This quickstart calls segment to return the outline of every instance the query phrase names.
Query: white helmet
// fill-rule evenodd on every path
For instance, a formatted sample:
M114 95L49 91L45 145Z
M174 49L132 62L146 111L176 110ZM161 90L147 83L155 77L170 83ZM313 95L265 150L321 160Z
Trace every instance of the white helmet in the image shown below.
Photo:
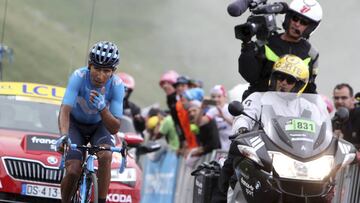
M322 9L319 3L315 0L294 0L289 4L289 9L285 17L284 21L283 26L285 30L288 28L290 21L293 15L298 15L309 20L311 22L308 26L308 28L304 31L303 36L303 37L308 38L312 33L318 26L322 19L322 15L323 15Z

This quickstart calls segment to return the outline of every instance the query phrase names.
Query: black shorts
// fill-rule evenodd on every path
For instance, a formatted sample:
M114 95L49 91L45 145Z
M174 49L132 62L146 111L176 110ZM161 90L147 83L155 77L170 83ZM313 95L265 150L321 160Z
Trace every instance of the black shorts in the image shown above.
M115 143L115 139L106 128L103 122L101 122L94 124L83 124L77 121L71 116L70 117L69 133L69 137L71 140L72 144L82 145L86 145L90 142L91 145L94 145L107 144L111 146L115 146L114 141ZM82 160L83 158L84 151L82 150L76 149L78 150L73 150L69 149L68 154L67 152L66 160L76 159L78 160Z

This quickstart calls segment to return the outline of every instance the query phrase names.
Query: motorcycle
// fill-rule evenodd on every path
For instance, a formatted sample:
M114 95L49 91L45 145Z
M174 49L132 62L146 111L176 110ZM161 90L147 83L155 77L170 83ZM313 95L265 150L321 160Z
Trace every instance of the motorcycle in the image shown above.
M342 168L353 162L357 151L352 144L333 135L331 118L320 95L314 94L305 94L299 95L292 93L274 92L256 93L262 95L259 103L260 115L254 116L249 115L240 102L234 101L229 105L229 110L232 115L250 118L256 126L249 132L237 135L233 141L241 155L235 158L233 164L242 196L248 203L259 202L294 202L330 202L329 197L335 185L335 175ZM347 119L339 116L336 119ZM337 115L344 115L340 111ZM250 102L245 100L244 105Z

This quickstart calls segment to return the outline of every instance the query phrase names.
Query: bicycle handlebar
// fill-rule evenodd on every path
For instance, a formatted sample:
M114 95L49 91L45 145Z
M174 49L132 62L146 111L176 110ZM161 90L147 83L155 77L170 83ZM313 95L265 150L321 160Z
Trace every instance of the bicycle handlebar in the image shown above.
M122 173L123 173L127 164L127 160L126 153L126 145L124 145L125 147L121 148L117 147L110 147L94 146L90 146L90 147L83 145L71 144L70 140L68 143L70 144L70 149L74 150L79 149L84 149L88 151L94 150L93 151L93 152L97 152L106 150L108 151L120 153L122 156L122 160L119 168L119 172ZM66 150L65 150L62 156L61 162L59 166L60 169L63 169L65 164Z

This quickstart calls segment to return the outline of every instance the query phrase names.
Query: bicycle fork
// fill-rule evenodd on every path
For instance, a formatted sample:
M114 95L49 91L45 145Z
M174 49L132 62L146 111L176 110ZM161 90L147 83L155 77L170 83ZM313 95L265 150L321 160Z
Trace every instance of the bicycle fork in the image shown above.
M95 173L94 164L96 157L95 155L89 155L84 163L83 169L86 170L83 172L82 179L83 177L81 188L81 203L87 203L85 202L87 199L88 191L86 191L87 187L88 175L92 173ZM90 188L89 188L90 190L92 189Z

